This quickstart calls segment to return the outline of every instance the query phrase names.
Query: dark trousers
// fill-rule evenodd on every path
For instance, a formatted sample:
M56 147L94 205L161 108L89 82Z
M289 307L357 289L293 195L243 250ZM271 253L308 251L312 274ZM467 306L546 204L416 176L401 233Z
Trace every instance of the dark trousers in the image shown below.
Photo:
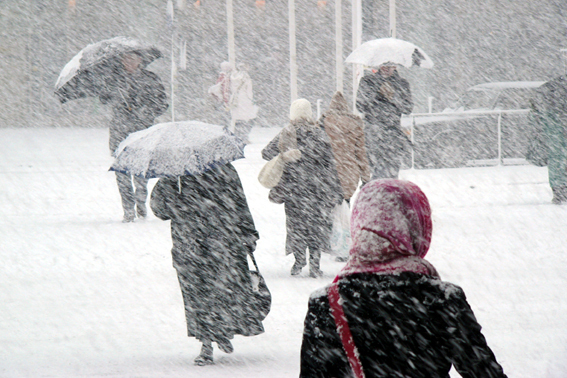
M148 179L129 175L115 171L119 192L121 197L124 214L132 216L135 212L135 204L145 205L148 192L147 187Z
M310 269L319 269L320 265L321 251L329 251L329 241L332 225L330 218L330 211L324 207L314 208L300 201L295 204L285 202L286 222L286 254L293 253L297 264L301 266L307 265L307 248L309 251L309 263Z
M389 160L385 160L382 156L368 153L368 157L371 173L371 180L380 179L398 179L399 173L401 166L401 158Z

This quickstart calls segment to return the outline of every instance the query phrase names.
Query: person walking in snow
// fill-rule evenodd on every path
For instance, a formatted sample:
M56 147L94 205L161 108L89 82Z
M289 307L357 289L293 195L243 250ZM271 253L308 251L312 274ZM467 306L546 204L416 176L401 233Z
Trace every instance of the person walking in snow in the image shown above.
M251 278L246 255L253 253L259 236L256 230L238 174L233 165L229 163L196 176L184 176L177 178L162 178L156 183L151 196L151 209L158 218L171 221L171 231L173 244L172 253L173 265L177 272L183 298L189 337L194 337L202 343L201 354L193 361L198 365L213 365L213 341L225 354L234 351L230 340L235 335L253 336L265 332L254 307Z
M502 378L506 377L482 334L481 329L460 287L441 280L434 266L424 259L430 245L432 233L431 209L425 194L414 183L394 179L372 180L362 188L353 205L351 228L353 241L348 262L331 285L316 291L311 295L305 320L301 356L301 377L448 377L452 364L462 377L481 377Z
M349 202L357 188L360 180L364 183L370 181L370 170L367 158L365 143L364 128L362 119L350 111L346 100L341 92L337 90L332 99L328 111L321 116L319 122L323 127L329 137L336 164L339 180L342 186L344 199Z
M212 86L208 89L208 93L214 97L218 104L222 104L223 114L227 114L230 109L229 105L231 96L231 79L232 67L229 62L225 61L220 64L220 71L217 80L216 84ZM227 125L227 129L231 122L225 115L224 118Z
M330 215L333 207L343 201L343 194L338 177L329 139L323 129L316 125L312 118L311 104L305 99L298 99L290 105L290 123L262 150L262 157L266 160L270 160L278 155L294 150L299 150L299 158L286 162L282 176L277 186L270 190L270 201L284 204L286 217L286 254L294 254L295 262L291 270L291 275L298 275L307 263L306 250L309 249L309 275L314 278L319 277L324 273L320 270L321 251L329 251L329 239L332 226Z
M537 136L542 138L545 151L537 151L537 154L542 156L544 161L543 165L547 164L549 175L549 182L553 193L552 204L561 204L567 202L567 76L561 76L547 82L539 88L536 95L532 100L532 118L535 122L535 128L541 133Z
M344 199L348 203L356 190L361 179L363 183L370 181L370 172L365 145L363 122L361 118L349 111L348 104L341 92L337 91L334 95L329 106L329 110L322 115L318 123L322 126L329 137L337 169L338 177L342 187ZM346 262L346 248L341 254L337 255L335 260L341 262Z
M372 173L372 179L385 178L398 178L403 152L410 149L410 143L400 127L400 115L412 113L413 103L409 83L399 75L395 63L385 63L379 67L377 72L365 76L361 79L357 95L356 108L364 115L365 131L365 139L369 162Z
M233 71L230 76L230 94L229 107L231 111L231 117L234 124L234 134L242 139L245 143L249 143L248 137L251 129L250 121L257 117L258 107L254 104L253 95L253 88L252 81L246 69L246 65L242 63L237 66L237 70Z
M164 86L156 74L141 67L142 57L135 52L125 53L121 58L112 80L108 82L106 86L107 90L100 94L100 101L104 104L112 104L113 115L109 129L109 147L112 155L121 143L131 133L148 128L154 124L155 118L164 113L168 106ZM137 214L141 218L146 217L147 213L146 205L148 180L144 178L130 175L115 171L117 184L121 198L124 215L123 222L133 222Z

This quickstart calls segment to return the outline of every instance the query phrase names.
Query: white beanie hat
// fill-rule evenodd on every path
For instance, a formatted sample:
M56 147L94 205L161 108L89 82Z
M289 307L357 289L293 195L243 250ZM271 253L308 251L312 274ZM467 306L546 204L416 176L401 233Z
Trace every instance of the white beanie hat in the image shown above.
M297 99L291 104L290 111L290 120L293 121L300 119L304 119L310 121L312 120L312 112L311 105L309 101L305 99Z

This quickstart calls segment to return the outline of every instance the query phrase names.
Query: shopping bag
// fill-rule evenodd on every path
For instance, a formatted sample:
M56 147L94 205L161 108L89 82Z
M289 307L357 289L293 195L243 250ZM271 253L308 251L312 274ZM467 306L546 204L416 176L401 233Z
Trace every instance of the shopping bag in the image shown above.
M258 177L259 182L266 188L270 189L276 186L279 182L282 176L285 164L281 154L278 155L266 163L261 170Z
M208 88L208 94L210 94L216 100L220 102L224 101L223 100L222 89L221 84L220 82Z
M331 254L337 257L348 257L351 244L350 225L350 211L348 203L343 199L343 202L335 207L332 214L333 224L331 238L330 242L331 246Z

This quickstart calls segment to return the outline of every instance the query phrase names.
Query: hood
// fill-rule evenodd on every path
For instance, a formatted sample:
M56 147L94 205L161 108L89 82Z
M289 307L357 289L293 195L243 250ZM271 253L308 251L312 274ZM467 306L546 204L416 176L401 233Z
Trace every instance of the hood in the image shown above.
M371 181L362 188L354 204L351 219L351 227L352 245L348 262L343 270L343 274L349 274L357 272L399 271L408 270L428 274L437 275L436 269L423 259L427 253L431 242L432 230L431 209L427 198L418 186L408 181L389 179Z
M230 63L225 61L220 64L221 72L225 72L227 73L231 71L232 71L232 67Z
M303 119L312 122L312 112L311 105L309 101L305 99L298 99L293 102L290 107L290 121L297 121Z
M329 110L330 111L340 113L350 113L349 107L347 102L343 94L339 91L337 91L333 96L330 103Z

